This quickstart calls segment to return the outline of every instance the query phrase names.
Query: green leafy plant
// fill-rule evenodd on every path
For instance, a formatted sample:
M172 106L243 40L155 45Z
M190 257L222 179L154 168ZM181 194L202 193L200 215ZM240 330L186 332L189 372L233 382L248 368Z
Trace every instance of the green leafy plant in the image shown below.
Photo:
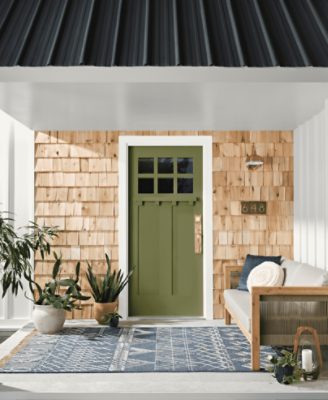
M46 254L50 254L51 248L51 240L58 235L58 227L40 226L32 221L29 226L19 228L15 231L14 226L15 219L11 218L9 212L0 212L0 265L2 268L1 274L2 296L4 297L9 289L16 296L18 291L23 288L22 279L25 273L30 276L33 271L33 267L31 263L31 257L38 249L43 260ZM19 235L19 231L25 232Z
M110 313L109 316L112 318L117 318L122 319L122 316L117 312L112 312L114 313Z
M118 312L114 312L112 313L106 313L104 316L103 320L103 324L110 324L112 326L117 326L118 324L119 319L122 319L122 317ZM116 320L118 322L113 322Z
M289 384L299 381L302 375L302 371L298 364L297 360L297 356L296 354L285 349L281 350L279 355L269 356L268 360L269 360L270 364L267 368L268 371L273 373L273 375L280 383Z
M127 284L134 270L131 270L125 278L121 270L111 272L111 265L109 257L106 253L105 255L106 259L107 269L105 276L103 277L96 276L93 272L92 267L88 261L88 269L86 275L88 282L90 286L92 296L97 303L104 303L115 302L120 294L123 290Z
M54 252L55 261L52 273L52 279L44 285L44 289L36 282L32 278L31 273L27 272L24 273L24 277L28 281L30 290L33 296L33 300L27 296L26 297L38 305L51 305L57 309L63 309L71 312L74 309L81 309L80 305L80 301L91 299L90 297L82 295L79 283L80 269L80 262L76 263L75 278L61 278L62 259Z

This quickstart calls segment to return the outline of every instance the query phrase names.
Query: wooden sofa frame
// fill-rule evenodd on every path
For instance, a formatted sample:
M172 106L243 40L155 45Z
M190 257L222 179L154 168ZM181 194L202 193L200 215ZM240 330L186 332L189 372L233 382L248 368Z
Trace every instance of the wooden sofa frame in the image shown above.
M231 324L231 319L232 317L240 329L249 342L251 347L251 366L253 371L260 370L260 308L261 296L302 296L306 297L306 301L310 296L328 296L328 287L253 287L251 295L251 333L225 304L224 313L224 318L226 326ZM243 266L227 265L224 269L224 289L231 289L231 273L241 273Z

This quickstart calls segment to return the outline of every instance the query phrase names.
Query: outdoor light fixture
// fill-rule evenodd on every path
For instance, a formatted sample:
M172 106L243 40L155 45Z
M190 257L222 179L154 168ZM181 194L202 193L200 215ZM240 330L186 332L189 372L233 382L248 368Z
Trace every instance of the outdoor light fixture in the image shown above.
M257 155L256 152L255 147L253 144L252 153L252 154L246 158L246 165L249 170L255 170L262 166L264 163L263 158Z

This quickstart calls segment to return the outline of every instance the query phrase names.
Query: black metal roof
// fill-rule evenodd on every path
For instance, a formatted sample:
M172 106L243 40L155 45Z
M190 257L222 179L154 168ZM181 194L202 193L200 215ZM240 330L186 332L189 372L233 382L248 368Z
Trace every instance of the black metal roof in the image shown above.
M0 0L0 66L12 66L16 65L29 66L74 66L81 65L104 66L218 66L237 67L241 66L258 67L285 66L299 67L306 66L328 66L328 0Z

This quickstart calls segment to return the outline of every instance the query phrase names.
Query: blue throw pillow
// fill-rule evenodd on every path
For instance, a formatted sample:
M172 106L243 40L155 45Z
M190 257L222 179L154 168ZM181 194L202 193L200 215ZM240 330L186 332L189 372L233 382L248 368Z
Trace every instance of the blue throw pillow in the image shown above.
M264 262L267 261L273 262L280 265L281 263L281 256L262 256L252 255L248 254L245 261L241 274L238 287L236 288L239 290L248 291L247 284L247 280L250 273L252 269Z

